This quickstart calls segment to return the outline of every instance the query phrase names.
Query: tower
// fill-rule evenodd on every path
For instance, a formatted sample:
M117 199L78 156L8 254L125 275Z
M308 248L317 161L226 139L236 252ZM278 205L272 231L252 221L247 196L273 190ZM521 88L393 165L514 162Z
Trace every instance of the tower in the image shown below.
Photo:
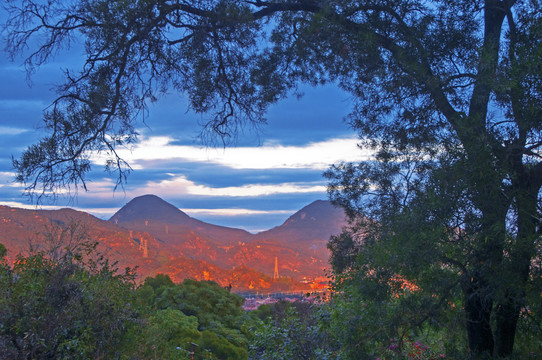
M278 265L278 259L279 258L275 257L275 265L273 279L275 280L279 278Z
M148 256L147 239L143 238L141 240L143 253L143 257L145 258L149 257Z

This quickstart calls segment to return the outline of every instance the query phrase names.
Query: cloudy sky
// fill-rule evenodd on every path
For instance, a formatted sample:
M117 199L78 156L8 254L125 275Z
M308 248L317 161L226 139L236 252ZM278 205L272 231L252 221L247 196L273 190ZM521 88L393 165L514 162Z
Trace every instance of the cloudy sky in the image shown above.
M351 108L349 95L332 86L315 88L307 87L302 89L305 94L300 100L293 96L270 108L267 115L268 123L257 132L249 131L239 137L236 147L210 148L197 139L200 117L187 111L187 106L181 94L171 94L152 105L144 125L141 121L137 126L141 141L132 148L119 150L134 169L123 189L114 190L115 180L103 171L103 159L98 153L94 158L94 164L87 192L79 191L77 195L58 199L56 203L45 203L37 208L57 208L69 206L107 219L134 197L150 193L158 195L195 218L221 225L243 228L255 232L279 225L297 210L315 200L327 198L322 174L333 162L361 160L366 155L356 148L355 134L343 120ZM74 69L81 58L77 52L72 51L43 66L29 81L19 59L12 63L4 52L0 53L0 170L0 204L17 207L36 208L22 193L22 185L13 182L12 156L17 158L24 149L40 138L41 116L43 111L51 102L55 95L51 88L62 80L62 69Z

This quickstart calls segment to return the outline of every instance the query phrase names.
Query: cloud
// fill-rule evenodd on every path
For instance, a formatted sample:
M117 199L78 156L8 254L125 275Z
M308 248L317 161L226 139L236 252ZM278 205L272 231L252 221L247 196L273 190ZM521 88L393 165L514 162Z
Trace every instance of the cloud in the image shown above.
M0 205L24 209L33 210L53 210L61 208L57 206L37 205L27 204L15 201L0 201Z
M120 149L117 153L135 169L142 169L151 166L150 162L157 162L177 159L181 161L212 163L236 169L312 169L325 170L331 164L343 161L350 162L358 162L371 156L370 151L360 150L357 146L357 139L353 137L349 138L338 138L296 146L285 146L274 143L268 143L258 147L235 147L223 149L217 149L193 146L179 145L174 145L175 139L168 136L153 136L145 138L131 149ZM101 164L105 163L105 155L93 156L93 162Z
M295 211L289 210L259 210L235 208L208 209L194 209L191 208L187 209L180 209L184 212L188 214L193 217L204 216L212 216L231 217L253 215L290 215Z
M13 127L0 126L0 135L6 136L10 136L17 135L30 131L28 129L24 129Z
M0 188L18 188L22 189L23 185L15 181L16 173L7 171L0 171Z
M248 184L240 186L217 187L213 187L197 184L189 180L184 176L177 176L170 179L164 180L157 182L151 181L142 189L138 190L139 193L153 193L162 196L171 196L188 195L201 196L224 197L254 197L281 194L317 193L326 191L326 187L318 183L291 183L269 184Z

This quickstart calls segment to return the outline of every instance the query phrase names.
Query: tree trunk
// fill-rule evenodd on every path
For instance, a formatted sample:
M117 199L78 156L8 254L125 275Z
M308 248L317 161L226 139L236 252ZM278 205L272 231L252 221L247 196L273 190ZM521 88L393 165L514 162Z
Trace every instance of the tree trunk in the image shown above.
M491 312L493 304L493 300L486 282L481 279L479 275L474 274L464 287L465 305L465 309L467 324L467 332L470 352L473 358L492 356L494 347L494 341L490 323Z
M536 179L535 173L529 173L525 171L516 171L520 174L515 183L516 190L515 196L518 215L517 220L518 229L515 241L510 250L508 269L504 282L506 287L504 296L497 306L495 320L495 351L497 356L504 357L512 355L517 325L521 309L526 305L526 296L525 291L529 277L531 260L535 253L534 244L537 237L536 231L539 220L537 214L537 198L540 180Z
M504 246L506 237L506 212L508 202L502 197L497 176L483 178L478 181L478 191L475 200L479 204L482 214L482 221L480 234L473 241L473 250L470 264L471 272L467 273L463 287L465 299L465 309L467 324L467 332L471 357L475 359L492 357L494 353L495 341L491 325L491 321L499 283L498 274L502 270ZM486 170L483 175L495 175ZM484 170L482 166L479 170Z
M515 296L509 296L505 301L497 306L496 315L495 342L495 351L497 356L502 357L506 357L511 355L513 351L516 329L521 307L517 303Z

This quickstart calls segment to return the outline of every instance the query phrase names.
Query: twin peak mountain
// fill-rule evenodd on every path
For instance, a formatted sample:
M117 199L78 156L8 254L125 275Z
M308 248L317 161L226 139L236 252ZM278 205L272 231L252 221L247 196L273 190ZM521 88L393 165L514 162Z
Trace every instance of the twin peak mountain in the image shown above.
M193 218L155 195L145 195L133 199L118 211L109 221L101 220L86 213L71 209L51 210L27 210L0 206L0 241L8 248L8 259L14 260L15 254L28 250L29 238L38 243L48 224L62 225L75 222L83 224L90 237L98 241L100 250L113 260L118 261L119 268L137 266L137 274L140 279L160 273L167 274L176 282L189 278L200 280L213 280L223 286L230 286L237 291L282 291L315 289L324 281L325 269L329 269L327 243L331 235L338 234L346 223L344 212L327 201L318 200L305 207L290 217L280 226L255 234L243 230L214 225Z

